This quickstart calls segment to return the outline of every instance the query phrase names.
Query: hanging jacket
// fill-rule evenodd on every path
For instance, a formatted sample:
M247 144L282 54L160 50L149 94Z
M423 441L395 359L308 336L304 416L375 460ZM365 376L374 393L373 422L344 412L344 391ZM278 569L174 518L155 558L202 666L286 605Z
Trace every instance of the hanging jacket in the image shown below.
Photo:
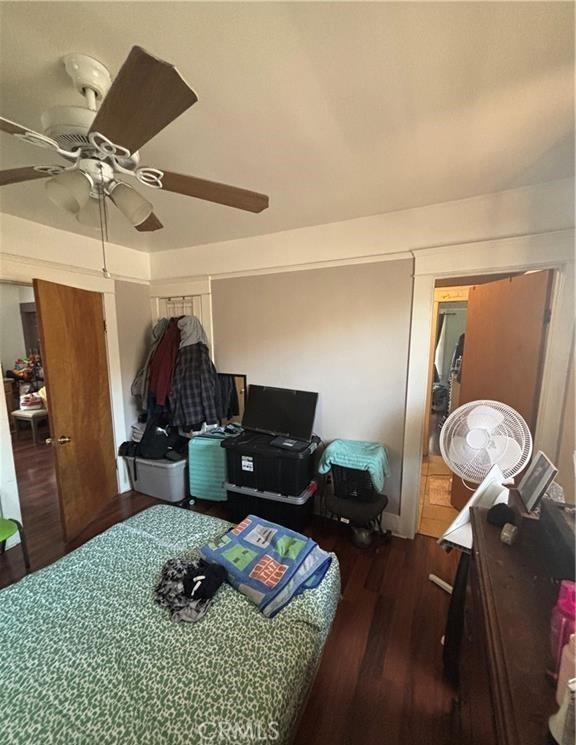
M239 415L239 402L234 375L218 373L219 389L219 394L218 409L219 419L230 419Z
M199 319L193 315L182 316L178 321L178 326L180 330L180 349L181 349L192 344L202 343L208 347L209 346L207 337L204 329Z
M149 377L149 394L153 394L157 405L162 406L166 403L169 394L180 341L180 333L176 319L171 319L167 329L154 354L151 360L149 368L150 372Z
M151 360L169 325L169 319L163 317L153 326L151 336L151 345L146 358L144 365L137 373L131 387L131 395L139 399L139 408L145 408L148 397L149 371L149 367Z
M219 384L217 371L209 356L208 347L202 343L198 343L185 346L179 351L170 394L170 407L172 415L172 425L183 427L194 425L218 423Z

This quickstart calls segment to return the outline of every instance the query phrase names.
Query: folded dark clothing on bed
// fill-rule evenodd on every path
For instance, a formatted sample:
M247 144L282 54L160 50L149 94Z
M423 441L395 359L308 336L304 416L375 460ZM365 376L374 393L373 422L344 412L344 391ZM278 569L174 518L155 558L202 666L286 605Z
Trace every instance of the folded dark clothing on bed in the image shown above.
M216 593L219 588L226 579L227 575L226 569L220 565L200 559L200 560L189 565L183 578L184 592L185 595L196 599L211 599Z
M155 600L160 606L169 609L173 621L195 622L201 619L209 609L216 593L226 577L226 570L217 564L202 560L191 562L177 558L167 561L163 568L160 579L155 589Z

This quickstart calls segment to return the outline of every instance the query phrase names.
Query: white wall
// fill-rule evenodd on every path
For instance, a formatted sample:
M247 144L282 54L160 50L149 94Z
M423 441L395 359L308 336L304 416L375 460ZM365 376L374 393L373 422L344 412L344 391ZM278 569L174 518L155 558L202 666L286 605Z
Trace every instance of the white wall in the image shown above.
M564 488L566 500L572 503L576 502L576 436L575 430L576 422L575 384L575 370L574 349L573 349L565 399L559 450L556 464L559 470L557 481Z
M367 264L219 280L212 282L213 318L216 363L217 369L247 374L247 382L319 392L315 431L325 441L340 438L383 442L389 451L392 474L385 486L390 502L387 512L395 514L399 512L406 383L412 285L412 261L404 259Z
M66 271L81 273L102 277L103 260L101 243L96 239L57 229L4 213L0 213L0 261L16 260L45 265L49 264ZM107 244L106 251L108 268L113 278L148 281L150 277L149 254L114 244Z
M139 411L135 400L130 393L131 384L136 374L144 362L150 340L152 317L149 286L125 281L115 281L115 296L120 357L121 382L123 394L126 430L126 440L131 436L130 427L137 419Z
M33 287L29 286L19 286L19 303L28 303L35 302L34 292Z
M15 360L25 356L26 352L20 309L21 296L20 289L17 285L5 284L0 284L0 360L4 372L13 368Z
M397 252L415 251L433 247L457 245L519 235L534 234L574 227L574 181L566 179L508 191L423 207L249 238L158 252L151 254L151 275L154 281L179 277L215 276L308 265L316 263L366 259Z

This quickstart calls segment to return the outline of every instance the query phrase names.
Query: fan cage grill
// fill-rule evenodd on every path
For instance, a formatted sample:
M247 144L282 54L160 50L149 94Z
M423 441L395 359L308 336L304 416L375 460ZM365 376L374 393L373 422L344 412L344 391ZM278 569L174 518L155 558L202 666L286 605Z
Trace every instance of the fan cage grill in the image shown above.
M486 449L480 449L465 462L459 462L450 455L450 445L455 436L465 437L470 430L468 423L468 416L481 405L494 409L504 417L491 434L493 435L503 435L517 443L521 451L520 455L513 464L506 467L500 466L505 479L511 479L525 468L530 458L532 451L532 438L527 424L521 415L516 412L513 408L500 402L489 400L478 400L463 405L450 414L443 426L440 435L440 448L443 459L455 474L468 481L475 483L481 483L494 464L504 456L505 450L498 453L498 459L490 458Z

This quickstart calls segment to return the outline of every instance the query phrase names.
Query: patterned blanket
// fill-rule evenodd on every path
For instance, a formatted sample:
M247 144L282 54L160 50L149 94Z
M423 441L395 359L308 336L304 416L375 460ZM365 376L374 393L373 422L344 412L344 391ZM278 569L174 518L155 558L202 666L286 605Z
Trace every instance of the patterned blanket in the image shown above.
M229 583L255 603L266 617L272 618L294 598L305 590L317 587L330 567L331 556L320 548L315 541L285 527L250 514L240 523L218 539L212 541L201 549L202 556L209 561L218 563L227 570Z
M272 741L261 736L274 728L274 745L289 743L314 674L336 609L340 588L338 562L335 556L319 588L302 594L273 619L266 619L256 606L225 582L203 622L195 624L172 624L153 600L154 583L167 559L177 556L196 558L199 548L231 527L229 522L166 505L156 506L112 528L45 569L36 572L0 592L0 744L5 745L246 745Z

